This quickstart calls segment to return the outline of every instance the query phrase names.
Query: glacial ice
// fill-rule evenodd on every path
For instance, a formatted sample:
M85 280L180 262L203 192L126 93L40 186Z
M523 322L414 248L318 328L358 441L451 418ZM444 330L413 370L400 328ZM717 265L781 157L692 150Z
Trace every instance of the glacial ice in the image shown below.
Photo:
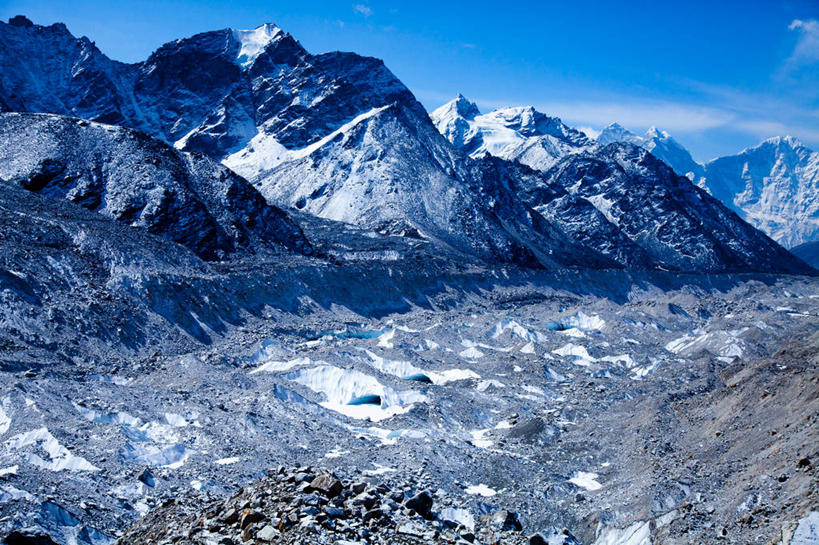
M472 495L477 495L485 497L491 497L497 495L497 491L482 483L479 484L466 486L465 493Z
M129 463L145 465L153 467L165 467L171 469L177 469L183 465L188 458L194 451L181 444L172 444L168 446L159 446L154 444L134 443L126 443L120 450L120 456L124 462Z
M287 371L296 367L303 366L311 364L311 359L307 357L301 357L288 361L269 361L250 371L250 374L255 374L265 372L271 373ZM319 364L324 362L315 362Z
M686 356L691 356L702 350L707 351L716 356L734 359L743 357L744 341L739 337L749 329L747 327L729 331L721 330L706 332L700 329L666 344L665 349L677 355Z
M343 369L329 365L321 365L316 367L303 369L286 376L289 380L307 387L313 391L324 395L325 401L320 403L323 407L356 419L368 419L374 421L380 421L409 411L415 403L422 403L426 401L426 397L423 393L411 390L397 391L383 385L373 377L355 370ZM378 396L379 404L366 403L351 404L368 396Z
M239 462L242 459L239 457L225 457L227 458L223 458L215 460L214 463L217 465L231 465Z
M573 474L569 481L570 482L580 487L590 491L595 491L601 489L602 485L597 480L598 476L596 473L579 471Z
M371 360L370 365L374 368L386 374L392 375L405 380L417 380L421 377L426 377L431 382L436 385L443 385L449 382L472 379L480 379L479 375L473 371L466 369L450 369L439 372L424 370L411 364L407 361L385 359L368 350L365 351Z
M478 349L478 348L474 346L470 346L459 353L459 356L465 359L470 360L476 360L486 355Z
M3 446L6 453L10 454L31 447L39 447L48 457L48 461L35 452L29 452L22 455L22 459L33 465L56 472L64 470L73 471L99 471L99 469L84 458L73 454L66 448L50 433L45 426L31 431L18 434L4 442Z
M562 356L572 358L573 363L580 366L590 366L596 359L592 357L584 346L571 343L567 343L567 344L557 349L552 350L552 353Z

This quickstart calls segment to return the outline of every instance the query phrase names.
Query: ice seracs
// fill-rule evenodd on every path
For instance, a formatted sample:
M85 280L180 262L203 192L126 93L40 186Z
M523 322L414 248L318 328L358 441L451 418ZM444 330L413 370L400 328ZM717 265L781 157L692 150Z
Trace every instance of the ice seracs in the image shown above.
M99 468L84 458L72 453L55 438L45 426L37 429L15 435L4 442L2 447L6 456L12 453L23 451L21 458L30 464L48 470L57 472L65 470L72 471L99 471ZM46 458L40 455L45 454Z
M329 365L321 365L316 367L308 368L287 375L288 379L324 396L325 400L319 403L326 408L356 419L368 419L375 422L409 411L415 403L423 403L427 397L421 392L412 390L398 391L384 385L371 376L352 369L343 369Z

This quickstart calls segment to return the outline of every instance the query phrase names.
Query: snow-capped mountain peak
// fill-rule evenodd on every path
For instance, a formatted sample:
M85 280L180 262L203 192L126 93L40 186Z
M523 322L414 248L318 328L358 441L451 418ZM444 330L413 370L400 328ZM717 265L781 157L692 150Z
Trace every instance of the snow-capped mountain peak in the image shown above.
M712 194L738 213L747 221L787 247L791 247L816 240L819 235L819 194L816 189L819 185L819 153L806 148L799 140L791 136L777 136L765 140L755 147L748 148L736 155L723 157L708 162L704 168L704 185Z
M702 176L702 166L693 159L688 151L671 136L667 131L651 126L642 137L616 123L612 123L603 130L597 138L597 142L603 146L615 142L624 142L642 147L669 165L676 172L681 175L686 176L693 181L699 180Z
M597 137L597 142L602 145L609 144L615 142L626 142L638 145L642 145L643 139L637 135L615 122L614 122L603 129Z
M266 23L254 29L250 30L242 30L232 29L233 38L241 45L236 60L244 68L249 67L264 50L270 42L276 39L283 31L273 23Z
M667 131L659 129L655 126L652 125L647 131L644 138L648 140L661 139L666 140L673 139Z
M450 117L457 116L470 120L481 114L481 113L476 103L468 99L459 92L456 97L449 102L434 111L432 115L436 117Z
M563 124L560 119L539 112L532 106L521 106L500 108L481 115L474 103L460 96L432 112L430 116L440 133L456 147L475 158L490 155L509 160L515 160L537 169L544 169L566 154L590 145L591 141L582 133Z
M433 111L429 116L440 133L448 140L461 148L466 147L467 143L473 139L470 123L481 113L476 104L459 93L456 97L447 103Z

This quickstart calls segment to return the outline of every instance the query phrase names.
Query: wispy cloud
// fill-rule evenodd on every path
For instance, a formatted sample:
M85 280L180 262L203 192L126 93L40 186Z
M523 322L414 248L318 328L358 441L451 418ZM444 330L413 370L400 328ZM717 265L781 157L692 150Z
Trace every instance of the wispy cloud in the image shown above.
M582 132L588 137L592 139L596 139L600 135L601 131L587 126L578 126L577 129Z
M535 103L537 109L556 115L573 123L601 127L615 121L627 127L642 128L656 125L673 132L697 132L724 126L737 120L735 114L721 109L668 101L652 101L628 99L623 99L613 102L581 101Z
M576 100L554 101L534 101L530 103L486 97L467 97L476 102L484 113L500 107L531 105L540 111L557 117L591 135L612 122L616 122L636 132L642 132L653 124L678 136L699 138L710 131L727 131L744 133L757 142L768 137L787 134L798 137L809 145L816 146L819 141L819 112L798 106L774 97L744 93L735 89L691 81L683 83L690 89L695 89L702 96L693 102L662 100L651 100L623 95L612 96L605 101L580 97ZM453 96L427 91L418 93L420 98L434 107L451 100ZM706 149L702 154L704 158L710 158L713 154Z
M353 4L353 10L358 13L366 17L373 15L373 10L368 6L364 4Z
M785 66L787 70L792 70L800 67L819 63L819 21L814 19L804 20L796 19L788 26L789 30L799 32L799 37L793 52L786 62Z

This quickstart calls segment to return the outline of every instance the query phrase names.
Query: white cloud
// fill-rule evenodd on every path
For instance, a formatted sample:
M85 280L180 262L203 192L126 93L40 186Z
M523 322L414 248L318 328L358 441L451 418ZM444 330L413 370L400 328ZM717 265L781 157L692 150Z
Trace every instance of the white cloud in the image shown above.
M371 16L373 12L371 8L364 4L356 4L352 6L354 11L367 17Z
M579 126L575 128L583 133L587 136L587 137L591 139L595 139L599 136L601 131L587 126Z
M789 30L795 31L799 32L799 37L793 52L786 62L786 69L795 69L802 66L809 65L819 62L819 21L813 19L805 20L796 19L788 26Z
M699 141L702 149L705 142L726 134L744 133L751 139L761 140L768 137L790 135L798 138L811 148L819 149L819 112L814 105L783 94L752 93L728 86L719 86L691 80L680 80L675 83L693 95L687 100L651 99L623 94L612 94L604 100L594 97L578 97L574 100L542 101L469 96L484 113L499 107L531 105L548 115L556 116L589 135L615 121L635 132L639 133L654 125L684 139L686 135L695 143ZM419 89L417 95L430 107L434 108L452 99L454 94ZM732 152L719 140L714 140L714 148L723 153Z
M787 124L777 121L765 119L750 119L738 122L736 128L748 133L758 136L762 138L773 136L782 136L787 135L794 136L808 143L819 142L819 129L814 127L797 124Z

